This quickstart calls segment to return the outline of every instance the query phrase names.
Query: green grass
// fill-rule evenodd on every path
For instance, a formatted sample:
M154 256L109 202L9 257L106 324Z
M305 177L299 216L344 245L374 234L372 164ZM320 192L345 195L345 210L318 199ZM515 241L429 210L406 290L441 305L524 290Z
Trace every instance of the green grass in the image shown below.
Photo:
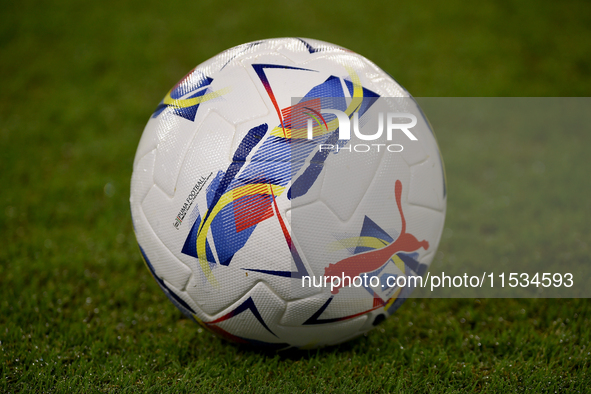
M361 53L379 64L416 96L588 96L591 91L591 6L584 1L549 2L488 1L471 4L455 1L384 3L378 2L348 2L336 5L302 1L253 3L224 1L178 4L146 1L85 3L69 1L38 2L26 1L3 4L0 14L0 240L0 392L183 392L235 390L275 392L412 392L587 391L591 381L590 300L471 299L412 300L371 334L340 346L315 351L271 353L235 346L216 338L181 316L160 290L141 261L132 231L128 202L132 159L145 122L166 91L193 66L231 46L260 38L297 35L331 41ZM441 127L436 130L447 171L449 196L446 229L437 264L505 259L589 262L591 230L586 220L591 212L588 150L591 134L579 129L563 139L548 130L523 134L500 131L496 136Z

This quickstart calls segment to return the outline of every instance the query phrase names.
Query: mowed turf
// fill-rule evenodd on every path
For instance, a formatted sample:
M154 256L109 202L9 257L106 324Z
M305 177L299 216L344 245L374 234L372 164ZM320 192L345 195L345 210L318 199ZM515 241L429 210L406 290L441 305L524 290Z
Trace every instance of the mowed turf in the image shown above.
M591 5L582 1L549 2L488 1L471 4L455 1L321 3L304 1L254 3L221 1L174 3L102 1L4 2L0 16L0 312L0 392L187 392L244 390L248 392L454 392L475 391L586 392L591 383L591 303L585 299L441 299L409 300L389 319L366 336L339 346L313 351L269 352L227 344L183 317L165 297L141 261L132 230L128 202L132 161L144 124L166 91L191 68L222 50L247 41L278 36L304 36L341 44L372 59L416 96L588 96L591 91ZM448 176L448 216L436 264L483 261L494 265L498 259L590 262L591 185L589 180L591 133L577 129L562 137L550 130L521 134L502 129L494 135L441 127L436 131Z

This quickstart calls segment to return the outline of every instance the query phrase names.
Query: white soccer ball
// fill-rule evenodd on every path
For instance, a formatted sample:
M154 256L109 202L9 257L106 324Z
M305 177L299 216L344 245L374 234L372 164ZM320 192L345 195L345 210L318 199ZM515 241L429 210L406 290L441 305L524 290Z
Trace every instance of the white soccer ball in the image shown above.
M446 207L445 175L437 144L428 122L408 92L372 62L346 49L314 39L282 38L247 43L223 52L196 67L167 93L146 125L134 160L130 201L135 234L147 267L170 300L186 315L208 329L236 342L275 346L308 348L340 343L368 331L400 307L434 258L442 231Z

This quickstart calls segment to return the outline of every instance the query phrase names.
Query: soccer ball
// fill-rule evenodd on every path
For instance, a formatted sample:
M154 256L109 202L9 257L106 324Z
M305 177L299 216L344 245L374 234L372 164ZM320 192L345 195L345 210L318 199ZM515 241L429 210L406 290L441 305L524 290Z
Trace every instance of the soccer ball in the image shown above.
M248 43L225 51L194 68L168 92L151 116L143 132L134 161L130 201L135 234L146 265L166 295L179 310L205 328L235 342L269 346L310 348L339 343L365 333L394 312L417 285L434 257L442 231L446 207L445 175L437 144L428 122L410 94L381 69L365 58L339 46L311 39L281 38Z

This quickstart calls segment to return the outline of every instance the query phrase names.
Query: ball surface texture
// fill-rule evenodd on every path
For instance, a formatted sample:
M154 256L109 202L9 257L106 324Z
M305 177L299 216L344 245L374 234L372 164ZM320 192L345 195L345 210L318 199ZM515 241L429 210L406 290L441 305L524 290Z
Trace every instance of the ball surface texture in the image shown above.
M440 239L446 211L446 187L442 160L431 128L411 95L385 72L364 57L335 45L311 39L282 38L258 41L234 47L200 64L177 83L157 106L144 129L133 164L130 202L135 234L146 265L168 298L186 315L209 330L235 342L269 346L310 348L339 343L365 333L394 312L406 299L433 260Z

